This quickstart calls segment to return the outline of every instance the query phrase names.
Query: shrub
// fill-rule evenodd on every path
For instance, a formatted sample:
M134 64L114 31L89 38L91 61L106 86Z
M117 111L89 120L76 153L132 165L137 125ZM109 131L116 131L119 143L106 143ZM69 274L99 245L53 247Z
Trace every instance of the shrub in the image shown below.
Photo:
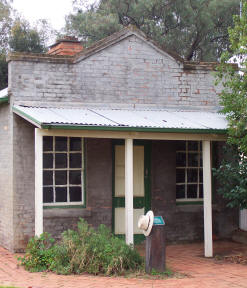
M35 236L29 240L26 250L26 252L23 258L19 257L18 259L20 260L22 265L24 265L26 269L32 272L35 272L48 270L52 263L54 259L54 252L53 254L54 246L54 239L52 238L51 237L49 233L44 233L39 237Z
M84 220L80 219L78 223L78 228L76 231L72 230L65 231L62 235L62 239L59 244L53 245L53 239L49 238L49 234L45 233L39 238L35 237L31 239L27 247L27 251L23 259L21 260L26 269L30 271L41 271L48 270L53 271L59 274L79 274L85 272L93 274L118 275L123 274L127 271L134 271L139 270L143 263L143 259L133 247L126 245L124 241L112 235L109 229L103 225L100 225L97 230L90 227Z

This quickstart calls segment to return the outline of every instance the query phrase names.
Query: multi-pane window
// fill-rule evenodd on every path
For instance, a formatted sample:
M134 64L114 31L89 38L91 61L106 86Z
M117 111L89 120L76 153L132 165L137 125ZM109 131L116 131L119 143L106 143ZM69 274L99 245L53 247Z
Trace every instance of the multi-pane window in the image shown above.
M203 180L202 157L202 143L198 141L177 141L176 162L176 197L177 201L186 200L203 200Z
M76 204L84 202L83 196L84 168L83 139L78 137L66 137L44 136L43 139L43 203L50 205Z

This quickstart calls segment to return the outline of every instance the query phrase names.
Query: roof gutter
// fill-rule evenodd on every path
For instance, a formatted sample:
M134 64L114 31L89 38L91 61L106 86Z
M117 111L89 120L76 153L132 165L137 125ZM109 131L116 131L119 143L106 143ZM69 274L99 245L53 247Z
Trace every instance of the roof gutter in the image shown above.
M147 132L174 133L182 133L199 134L197 133L204 134L217 134L226 135L228 130L224 129L201 129L169 128L158 128L140 127L136 127L116 126L118 127L112 126L94 126L90 125L86 126L82 125L69 125L71 124L66 125L62 124L60 125L56 124L42 123L41 126L42 129L47 129L52 130L50 129L71 130L88 130L109 131L115 131L122 132L120 131L129 132Z

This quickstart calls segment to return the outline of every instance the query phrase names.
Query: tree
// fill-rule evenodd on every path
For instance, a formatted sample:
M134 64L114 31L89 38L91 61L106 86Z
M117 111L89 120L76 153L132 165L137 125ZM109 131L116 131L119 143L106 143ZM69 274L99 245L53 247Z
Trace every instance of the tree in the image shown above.
M0 90L6 87L7 85L7 80L8 66L6 60L6 56L8 45L8 38L9 32L11 28L12 23L10 2L5 0L0 0Z
M214 61L218 59L223 51L228 49L229 43L227 28L233 24L232 15L239 13L239 0L183 0L102 0L97 4L89 5L85 7L83 0L75 0L73 3L75 13L67 15L65 31L80 38L85 42L86 46L123 28L131 24L142 30L150 38L156 41L160 46L176 52L187 60L208 61Z
M230 50L222 54L221 63L218 69L218 82L222 82L224 88L220 96L221 104L224 107L222 111L226 116L229 122L228 137L228 143L233 152L231 158L224 160L220 166L215 172L216 176L220 180L222 185L219 191L229 202L228 205L231 207L247 208L247 122L247 4L246 1L243 5L242 16L234 16L234 28L229 28ZM230 65L229 62L234 62L236 65ZM237 70L236 64L239 67Z
M8 44L8 35L11 28L12 22L11 13L11 9L10 2L6 0L0 0L0 53L2 53L7 50Z
M6 60L6 55L5 53L1 53L0 56L0 90L1 90L7 87L8 79L8 66Z
M13 23L8 25L8 31L7 28L2 32L2 39L4 39L5 46L1 47L0 52L0 90L7 87L8 81L8 65L6 61L6 55L8 50L16 52L21 52L42 53L46 52L46 44L52 36L56 33L51 27L47 20L43 19L38 20L35 26L31 27L29 23L25 20L18 17L15 20L9 19L9 23Z
M45 45L44 39L42 39L37 29L31 27L29 23L25 20L17 19L12 27L11 32L9 39L9 45L11 50L17 52L24 52L41 53L45 51L46 50Z

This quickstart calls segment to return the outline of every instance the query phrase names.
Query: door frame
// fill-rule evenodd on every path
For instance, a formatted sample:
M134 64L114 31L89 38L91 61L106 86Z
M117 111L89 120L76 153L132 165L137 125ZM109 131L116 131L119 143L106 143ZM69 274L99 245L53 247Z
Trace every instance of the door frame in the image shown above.
M135 197L133 200L133 205L135 209L142 208L144 204L144 210L146 214L151 208L151 152L152 142L149 140L134 140L133 143L134 146L144 146L144 201L143 203L142 197ZM112 232L115 236L115 207L125 207L125 197L117 197L118 199L115 198L115 145L125 145L124 140L113 140L112 143ZM140 234L134 234L134 243L140 243L145 239L144 235ZM124 238L124 235L117 234L116 236L119 237Z

